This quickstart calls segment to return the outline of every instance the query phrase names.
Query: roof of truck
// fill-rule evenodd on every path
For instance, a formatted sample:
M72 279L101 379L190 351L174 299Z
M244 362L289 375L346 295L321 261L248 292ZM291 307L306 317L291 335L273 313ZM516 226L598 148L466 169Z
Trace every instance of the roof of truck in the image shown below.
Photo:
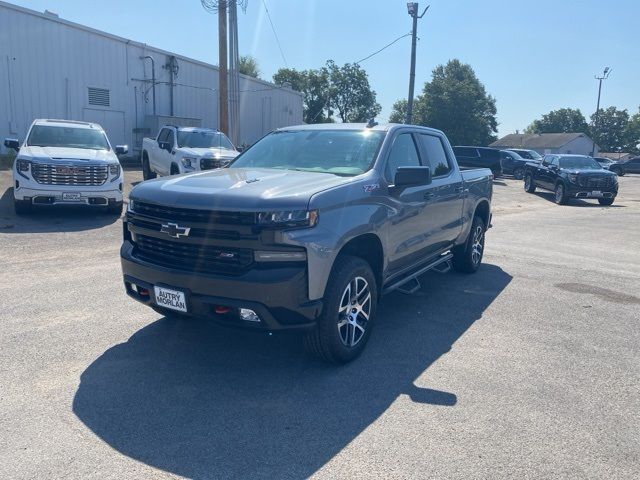
M55 119L35 119L33 123L35 125L43 125L63 127L67 127L72 126L76 128L97 129L102 130L102 128L99 124L87 122L71 120Z
M366 129L374 131L380 131L387 132L395 127L408 127L422 129L429 131L441 133L439 130L424 126L393 123L376 124L373 126L369 127L367 123L321 123L319 124L307 124L283 127L277 129L276 131L309 130L362 130Z

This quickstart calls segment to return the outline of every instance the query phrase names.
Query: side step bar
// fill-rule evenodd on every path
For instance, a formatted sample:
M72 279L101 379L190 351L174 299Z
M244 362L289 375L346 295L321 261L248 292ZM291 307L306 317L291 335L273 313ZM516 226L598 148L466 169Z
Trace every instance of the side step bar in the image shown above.
M412 272L406 276L383 288L382 295L384 295L396 290L406 294L413 294L421 288L421 285L417 277L430 270L433 270L439 273L448 273L451 269L451 260L454 254L450 253L446 253L432 262Z

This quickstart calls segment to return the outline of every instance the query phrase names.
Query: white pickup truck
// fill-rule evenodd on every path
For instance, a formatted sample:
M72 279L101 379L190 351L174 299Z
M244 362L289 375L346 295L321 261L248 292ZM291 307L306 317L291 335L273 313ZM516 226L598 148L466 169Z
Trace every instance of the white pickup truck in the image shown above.
M161 128L156 138L143 138L142 157L141 157L143 176L145 180L154 178L158 175L164 176L226 167L239 153L228 138L221 132L210 129L191 127L179 127L166 125Z
M22 146L18 139L5 139L4 146L17 152L13 167L14 193L14 207L17 214L27 214L34 206L47 205L84 205L106 207L109 213L118 214L122 213L123 197L123 172L117 156L127 154L128 147L123 145L112 148L106 134L99 124L65 120L36 119L31 125Z

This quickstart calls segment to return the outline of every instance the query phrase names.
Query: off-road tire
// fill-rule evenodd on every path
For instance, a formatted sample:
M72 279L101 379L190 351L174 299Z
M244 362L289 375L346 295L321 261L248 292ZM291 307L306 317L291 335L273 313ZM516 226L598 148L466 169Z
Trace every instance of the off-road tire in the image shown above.
M325 291L323 310L315 328L305 334L304 343L307 351L323 360L328 362L342 364L352 361L361 354L370 336L375 316L378 297L378 292L375 276L369 264L361 258L345 255L340 255L336 260ZM364 317L356 315L360 320L360 324L364 330L356 343L351 346L346 344L342 336L346 326L347 338L350 331L360 332L352 326L344 325L347 316L340 313L341 303L347 293L348 286L352 286L354 281L360 282L356 279L364 279L368 286L368 293L370 297L368 301L368 320L364 321ZM347 303L346 314L350 312L352 304L347 297ZM364 300L366 294L357 300ZM365 308L367 302L363 301L362 304Z
M554 191L554 202L559 205L564 205L568 202L568 197L566 192L566 188L564 184L562 183L558 183L555 188Z
M484 221L479 216L475 216L472 223L467 239L463 244L456 247L452 250L453 256L452 262L455 270L464 273L475 273L481 264L484 251L484 247L486 228Z
M32 210L32 205L31 201L25 200L20 200L14 199L14 210L17 215L25 215L31 212Z
M524 188L526 192L530 193L534 193L536 190L536 186L532 176L530 173L526 173L524 179Z
M609 206L613 204L615 199L615 197L613 198L599 198L598 200L599 204L605 206Z

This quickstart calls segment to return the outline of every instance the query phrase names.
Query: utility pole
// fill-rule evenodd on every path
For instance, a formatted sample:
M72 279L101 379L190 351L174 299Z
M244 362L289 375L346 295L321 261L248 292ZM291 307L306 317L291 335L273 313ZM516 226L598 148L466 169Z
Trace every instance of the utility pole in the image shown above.
M226 0L222 0L218 6L219 51L219 128L225 135L229 134L228 88L227 51L227 9Z
M610 67L605 67L602 76L595 75L594 78L599 81L598 95L597 102L597 107L595 115L594 130L594 136L598 129L599 123L600 102L602 85L602 81L608 78L611 71ZM592 149L591 156L595 156L595 139L592 139Z
M411 60L409 86L409 92L407 106L407 114L405 123L410 124L412 123L413 106L414 98L415 75L416 53L417 29L417 20L424 16L429 7L428 5L424 10L421 15L418 15L418 2L408 2L407 5L408 14L412 17L413 24L412 29L412 37Z

